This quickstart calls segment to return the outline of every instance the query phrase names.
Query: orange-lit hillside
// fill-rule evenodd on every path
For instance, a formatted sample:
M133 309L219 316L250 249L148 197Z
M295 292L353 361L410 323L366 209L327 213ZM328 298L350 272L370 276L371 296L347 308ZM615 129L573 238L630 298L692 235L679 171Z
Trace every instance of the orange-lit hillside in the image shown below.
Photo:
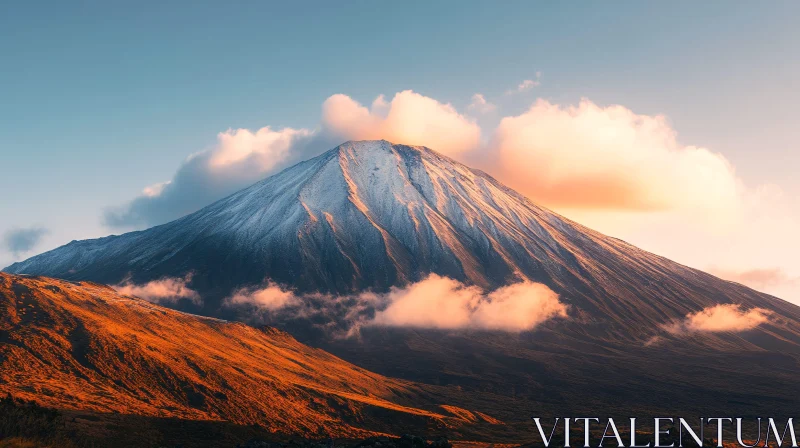
M0 273L0 391L57 408L206 420L227 420L242 424L258 424L272 431L315 436L354 436L387 429L387 422L421 428L451 426L468 422L454 414L448 417L410 406L425 394L412 385L365 371L323 351L305 346L284 333L270 328L258 329L241 324L194 316L166 309L136 298L118 295L111 287L85 282L77 283L41 277L16 276Z

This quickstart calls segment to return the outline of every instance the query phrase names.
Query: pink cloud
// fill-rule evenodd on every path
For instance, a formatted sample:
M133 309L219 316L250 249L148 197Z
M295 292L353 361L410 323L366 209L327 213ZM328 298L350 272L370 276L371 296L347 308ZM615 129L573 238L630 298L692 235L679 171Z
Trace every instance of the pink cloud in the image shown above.
M471 102L468 106L468 110L471 110L479 113L484 114L492 112L496 110L496 106L488 101L483 94L479 93L475 93L471 98Z
M258 316L267 319L280 315L316 320L320 317L329 319L337 315L343 325L338 334L345 337L356 336L364 326L408 327L447 330L478 329L518 332L532 329L552 318L567 317L567 307L559 301L558 296L545 285L526 281L519 282L487 293L478 287L466 285L456 280L432 274L423 280L401 287L392 287L388 293L365 292L352 295L334 295L317 293L297 294L272 282L267 282L266 286L241 289L225 300L224 304L229 307L253 307L266 313Z
M475 325L480 328L493 329L502 329L510 331L522 331L534 328L545 321L555 317L567 317L567 307L559 301L558 295L543 284L525 281L500 288L488 294L487 300L481 302L472 317Z
M323 126L346 140L386 139L395 143L427 146L449 156L454 156L474 149L480 144L480 129L477 124L459 113L449 104L443 104L434 99L406 90L396 94L388 104L381 95L373 103L371 108L365 107L348 96L341 94L331 96L323 103Z
M393 288L387 296L389 304L386 309L378 313L372 323L377 325L444 329L455 329L469 327L472 322L472 316L481 301L482 295L480 288L472 286L466 286L455 280L433 274L426 279L403 288Z
M755 308L745 311L740 305L732 304L720 304L715 306L706 308L698 312L688 314L684 320L669 325L666 329L673 334L678 334L692 332L739 332L752 329L768 321L771 312L765 309Z
M585 99L579 105L563 107L540 99L524 114L503 118L495 133L488 163L498 178L534 200L550 206L638 210L660 210L679 207L695 207L718 210L733 207L738 201L738 182L732 167L725 158L704 148L682 145L677 142L676 134L663 116L639 115L622 106L601 107Z
M506 93L508 95L525 92L541 85L541 77L542 75L540 71L536 71L534 79L526 79L519 83L515 89L508 90Z
M143 284L135 284L128 282L123 283L114 287L120 294L138 297L151 302L158 303L174 303L181 299L188 299L195 303L200 303L201 299L198 293L187 286L191 279L190 274L183 278L173 278L169 277L156 280Z
M743 270L742 271L713 268L708 269L710 273L723 279L739 283L755 288L760 289L780 285L791 285L797 283L798 279L790 276L783 270L779 268L770 268Z
M234 305L251 305L263 310L274 311L297 303L298 299L291 291L287 290L272 282L268 282L267 286L263 288L249 289L238 289L232 296L225 300L225 304L229 306Z
M465 329L469 328L518 332L532 329L546 320L556 317L567 317L566 306L559 301L557 295L544 285L527 281L504 287L487 294L477 287L464 285L456 280L432 274L426 279L403 288L393 288L386 298L389 306L377 313L370 325L443 329Z

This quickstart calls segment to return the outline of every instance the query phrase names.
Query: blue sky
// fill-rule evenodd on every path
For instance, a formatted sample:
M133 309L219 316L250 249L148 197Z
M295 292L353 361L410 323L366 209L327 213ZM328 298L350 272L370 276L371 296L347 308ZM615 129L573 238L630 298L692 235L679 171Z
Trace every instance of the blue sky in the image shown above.
M794 2L671 2L558 3L552 2L237 2L229 5L222 2L27 2L0 3L0 137L1 169L0 233L13 228L48 228L41 242L24 257L78 238L94 237L120 231L103 225L103 210L127 203L149 185L169 180L189 155L215 145L217 133L233 128L314 128L320 121L322 102L339 92L367 105L380 93L388 96L409 89L465 112L473 94L480 92L498 107L498 115L474 117L481 126L494 127L501 117L524 113L538 97L559 105L575 105L584 97L601 107L619 103L639 115L666 115L681 144L701 146L723 154L747 185L776 184L790 197L800 196L796 172L800 165L799 90L795 85L800 76L800 3ZM518 95L504 94L525 79L533 79L540 72L540 86ZM686 262L705 269L710 261L685 255ZM22 257L0 250L0 266ZM642 237L640 245L657 250L663 243ZM780 265L793 278L800 268ZM618 230L635 240L640 230ZM743 264L736 269L774 268ZM596 218L599 227L612 218Z

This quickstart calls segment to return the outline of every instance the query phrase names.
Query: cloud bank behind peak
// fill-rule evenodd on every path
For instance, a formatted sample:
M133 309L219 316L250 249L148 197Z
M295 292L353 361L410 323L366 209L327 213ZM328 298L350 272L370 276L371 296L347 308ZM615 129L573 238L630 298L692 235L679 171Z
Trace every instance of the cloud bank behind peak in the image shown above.
M321 122L314 128L274 128L267 126L257 130L232 129L219 133L213 147L188 157L170 180L144 188L142 194L123 206L107 210L104 222L111 227L145 227L163 223L187 214L295 163L318 154L347 140L384 139L398 143L426 146L489 172L503 182L545 206L646 211L685 207L727 211L738 207L741 186L732 167L723 156L707 149L679 144L675 132L664 117L637 114L622 106L601 107L586 99L574 106L562 106L540 99L521 115L504 117L485 139L478 123L451 105L409 90L396 93L389 102L381 94L368 108L345 94L333 95L323 102ZM481 105L490 104L481 94Z

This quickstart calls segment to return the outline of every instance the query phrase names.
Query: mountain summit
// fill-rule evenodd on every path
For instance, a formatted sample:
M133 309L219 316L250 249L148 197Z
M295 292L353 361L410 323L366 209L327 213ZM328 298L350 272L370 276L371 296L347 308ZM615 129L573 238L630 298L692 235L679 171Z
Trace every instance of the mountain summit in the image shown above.
M800 319L800 309L788 303L686 267L591 230L535 204L483 172L468 167L424 147L400 145L384 141L347 142L319 156L296 165L178 220L143 231L72 243L8 267L5 271L115 284L127 279L135 283L193 274L191 286L205 298L207 314L214 314L214 305L238 288L273 281L306 292L349 293L366 289L383 290L417 281L433 273L490 290L522 279L545 283L570 305L573 320L603 326L602 332L619 332L626 337L650 338L652 330L671 320L722 303L764 308ZM789 339L799 341L797 331Z
M471 169L426 148L395 145L385 141L348 142L313 159L300 163L182 219L144 231L73 243L9 267L8 273L45 273L66 278L91 278L114 284L130 274L136 282L164 275L181 276L190 270L216 287L232 287L269 279L303 290L345 293L366 288L384 288L417 280L432 272L485 287L497 286L521 277L544 277L548 260L555 259L559 248L553 226L560 226L561 219L537 207L482 172Z

